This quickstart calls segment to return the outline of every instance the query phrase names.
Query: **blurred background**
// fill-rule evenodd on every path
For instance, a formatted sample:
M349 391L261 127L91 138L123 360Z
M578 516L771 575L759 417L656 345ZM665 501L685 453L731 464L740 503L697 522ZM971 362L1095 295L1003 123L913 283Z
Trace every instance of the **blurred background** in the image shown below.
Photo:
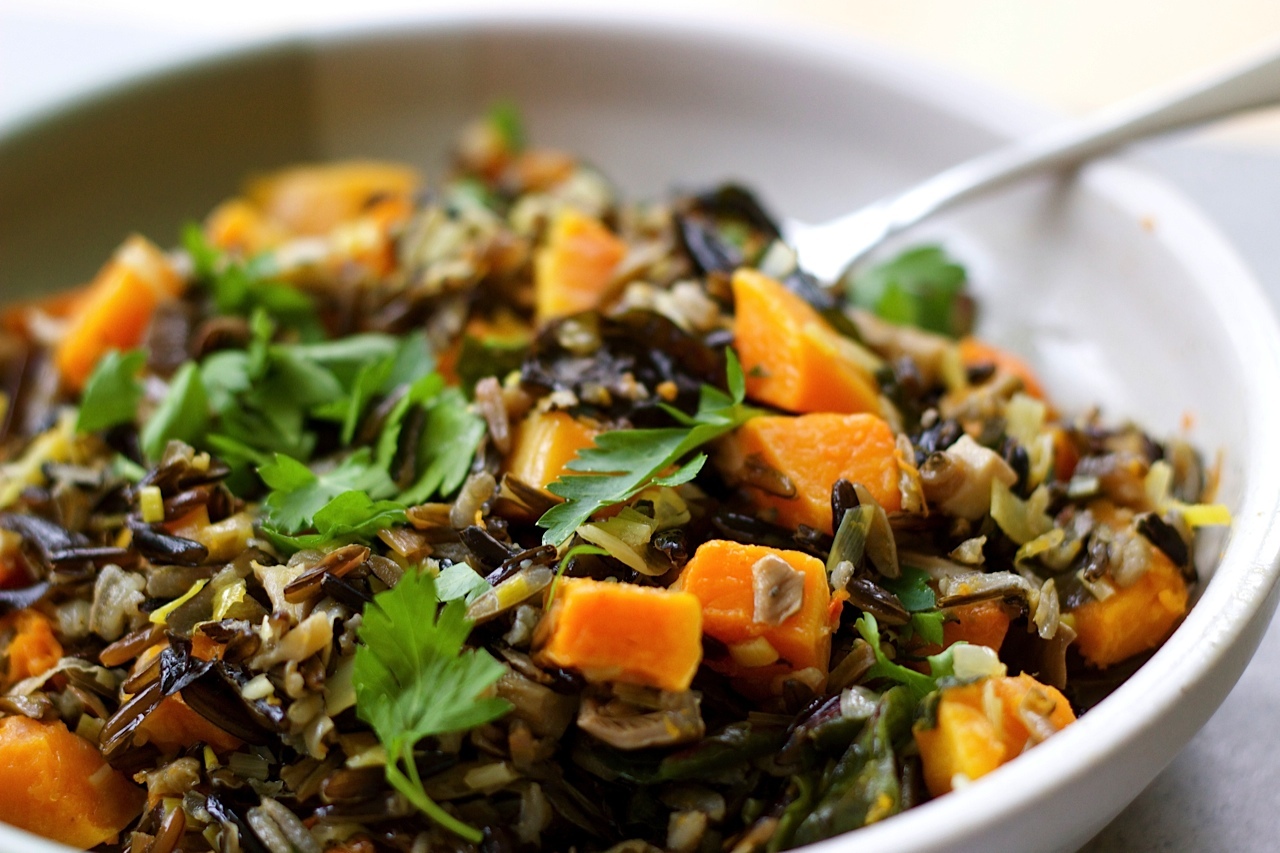
M1039 106L1067 115L1080 114L1280 42L1280 0L646 0L614 0L609 4L704 18L734 17L845 33L1012 92ZM589 0L543 0L537 3L410 0L203 0L0 0L0 127L113 80L200 53L284 34L312 32L454 8L595 8L603 4ZM1275 791L1280 790L1280 744L1271 722L1280 712L1280 625L1273 627L1252 665L1218 714L1144 794L1086 849L1087 853L1142 851L1274 851L1280 831ZM1277 304L1280 296L1280 113L1269 111L1147 147L1132 158L1168 178L1190 196L1234 243Z
M609 3L708 16L756 17L844 32L885 45L1004 87L1068 113L1083 112L1241 54L1280 37L1280 2L1273 0L916 0L652 0L642 3ZM153 0L0 0L0 119L59 98L90 83L219 45L292 31L318 29L432 9L476 5L435 0L220 0L216 3ZM1239 120L1211 135L1214 142L1243 146L1280 146L1280 119L1271 117ZM544 0L536 3L483 3L511 8L601 6L598 0Z

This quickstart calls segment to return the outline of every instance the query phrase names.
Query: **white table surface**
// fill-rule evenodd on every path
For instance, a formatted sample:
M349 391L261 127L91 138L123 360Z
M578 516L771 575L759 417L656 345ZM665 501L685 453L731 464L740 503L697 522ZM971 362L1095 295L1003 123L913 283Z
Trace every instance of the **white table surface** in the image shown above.
M1111 18L1118 32L1145 14L1165 17L1166 41L1131 50L1096 56L1092 72L1102 83L1090 88L1088 75L1068 85L1035 62L1030 62L1044 78L1039 90L1016 55L997 63L975 47L985 39L1026 52L1037 47L1023 42L1045 24L1027 17L1027 5L977 0L904 0L870 6L860 1L800 0L793 4L760 0L745 0L745 5L766 13L786 9L811 23L831 23L1021 89L1066 110L1088 107L1141 87L1152 70L1180 72L1179 62L1219 59L1239 46L1248 47L1280 28L1280 4L1273 0L1166 0L1160 3L1125 1L1125 12ZM131 2L110 4L55 0L0 0L0 126L108 79L220 45L297 27L302 8L324 23L358 18L371 5L324 2L264 4L228 0L219 15L205 4ZM1268 853L1280 849L1280 756L1280 624L1269 630L1254 661L1216 715L1154 783L1087 847L1086 853L1225 851ZM1134 157L1178 185L1216 222L1257 274L1276 305L1280 299L1280 122L1249 124L1236 136L1211 135L1188 142L1151 146ZM1046 2L1040 7L1058 14L1058 35L1069 44L1090 45L1098 36L1088 16L1102 14L1103 0L1075 0L1070 4ZM1005 26L960 46L939 38L967 8ZM913 25L907 11L949 16L933 29ZM376 0L371 6L382 11L411 8L414 0ZM1212 6L1221 25L1210 33L1200 20ZM711 8L734 7L720 0L691 0ZM1195 45L1200 53L1188 58L1179 38ZM1210 37L1191 39L1198 27Z

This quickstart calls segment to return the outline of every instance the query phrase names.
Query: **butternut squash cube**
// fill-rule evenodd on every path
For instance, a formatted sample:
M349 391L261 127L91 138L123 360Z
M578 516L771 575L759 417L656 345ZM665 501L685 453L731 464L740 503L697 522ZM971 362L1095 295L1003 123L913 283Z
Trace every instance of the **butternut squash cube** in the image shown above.
M624 583L607 583L584 578L561 579L552 606L538 627L539 659L549 665L578 669L590 682L616 681L644 685L675 692L687 690L701 661L702 618L699 600L690 593Z
M565 208L557 215L550 228L546 244L536 252L534 278L536 314L538 323L599 307L618 265L626 255L627 245L600 222L571 208Z
M1180 571L1161 550L1151 547L1151 567L1129 587L1118 588L1114 594L1104 600L1090 600L1071 611L1077 636L1076 645L1087 662L1098 668L1104 668L1160 645L1186 613L1188 602L1188 587Z
M506 472L529 484L542 489L569 471L567 464L575 458L580 451L593 445L597 431L584 423L561 411L541 413L534 411L527 416L515 431L511 453L507 461Z

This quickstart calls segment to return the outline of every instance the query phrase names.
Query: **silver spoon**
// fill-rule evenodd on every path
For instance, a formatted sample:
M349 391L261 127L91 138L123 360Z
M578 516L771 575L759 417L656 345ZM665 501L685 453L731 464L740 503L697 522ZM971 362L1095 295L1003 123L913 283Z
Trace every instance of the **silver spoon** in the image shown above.
M1064 170L1136 140L1269 105L1280 104L1280 46L1274 46L1258 57L1193 83L1136 98L958 164L909 189L827 222L810 225L792 220L784 222L784 236L798 255L800 266L823 281L833 281L888 238L937 213L989 191L1035 174Z

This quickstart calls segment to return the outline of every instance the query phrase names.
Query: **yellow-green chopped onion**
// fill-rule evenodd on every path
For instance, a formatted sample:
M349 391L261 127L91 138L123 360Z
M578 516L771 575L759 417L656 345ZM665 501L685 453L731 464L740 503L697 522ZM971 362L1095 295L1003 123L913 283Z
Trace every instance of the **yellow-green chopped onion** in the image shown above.
M1188 526L1193 528L1207 526L1230 526L1232 522L1232 516L1230 511L1225 505L1217 503L1211 504L1184 504L1177 502L1173 502L1173 506Z
M1040 487L1025 501L1014 495L1008 487L997 478L992 479L991 516L1010 539L1022 546L1053 529L1053 523L1045 511L1050 497L1047 489Z
M158 486L144 486L139 491L139 501L142 519L147 524L163 522L165 518L165 513L162 493Z
M150 620L153 624L166 625L168 617L178 608L196 596L208 583L209 579L202 579L195 582L188 591L180 597L157 609L150 614Z

